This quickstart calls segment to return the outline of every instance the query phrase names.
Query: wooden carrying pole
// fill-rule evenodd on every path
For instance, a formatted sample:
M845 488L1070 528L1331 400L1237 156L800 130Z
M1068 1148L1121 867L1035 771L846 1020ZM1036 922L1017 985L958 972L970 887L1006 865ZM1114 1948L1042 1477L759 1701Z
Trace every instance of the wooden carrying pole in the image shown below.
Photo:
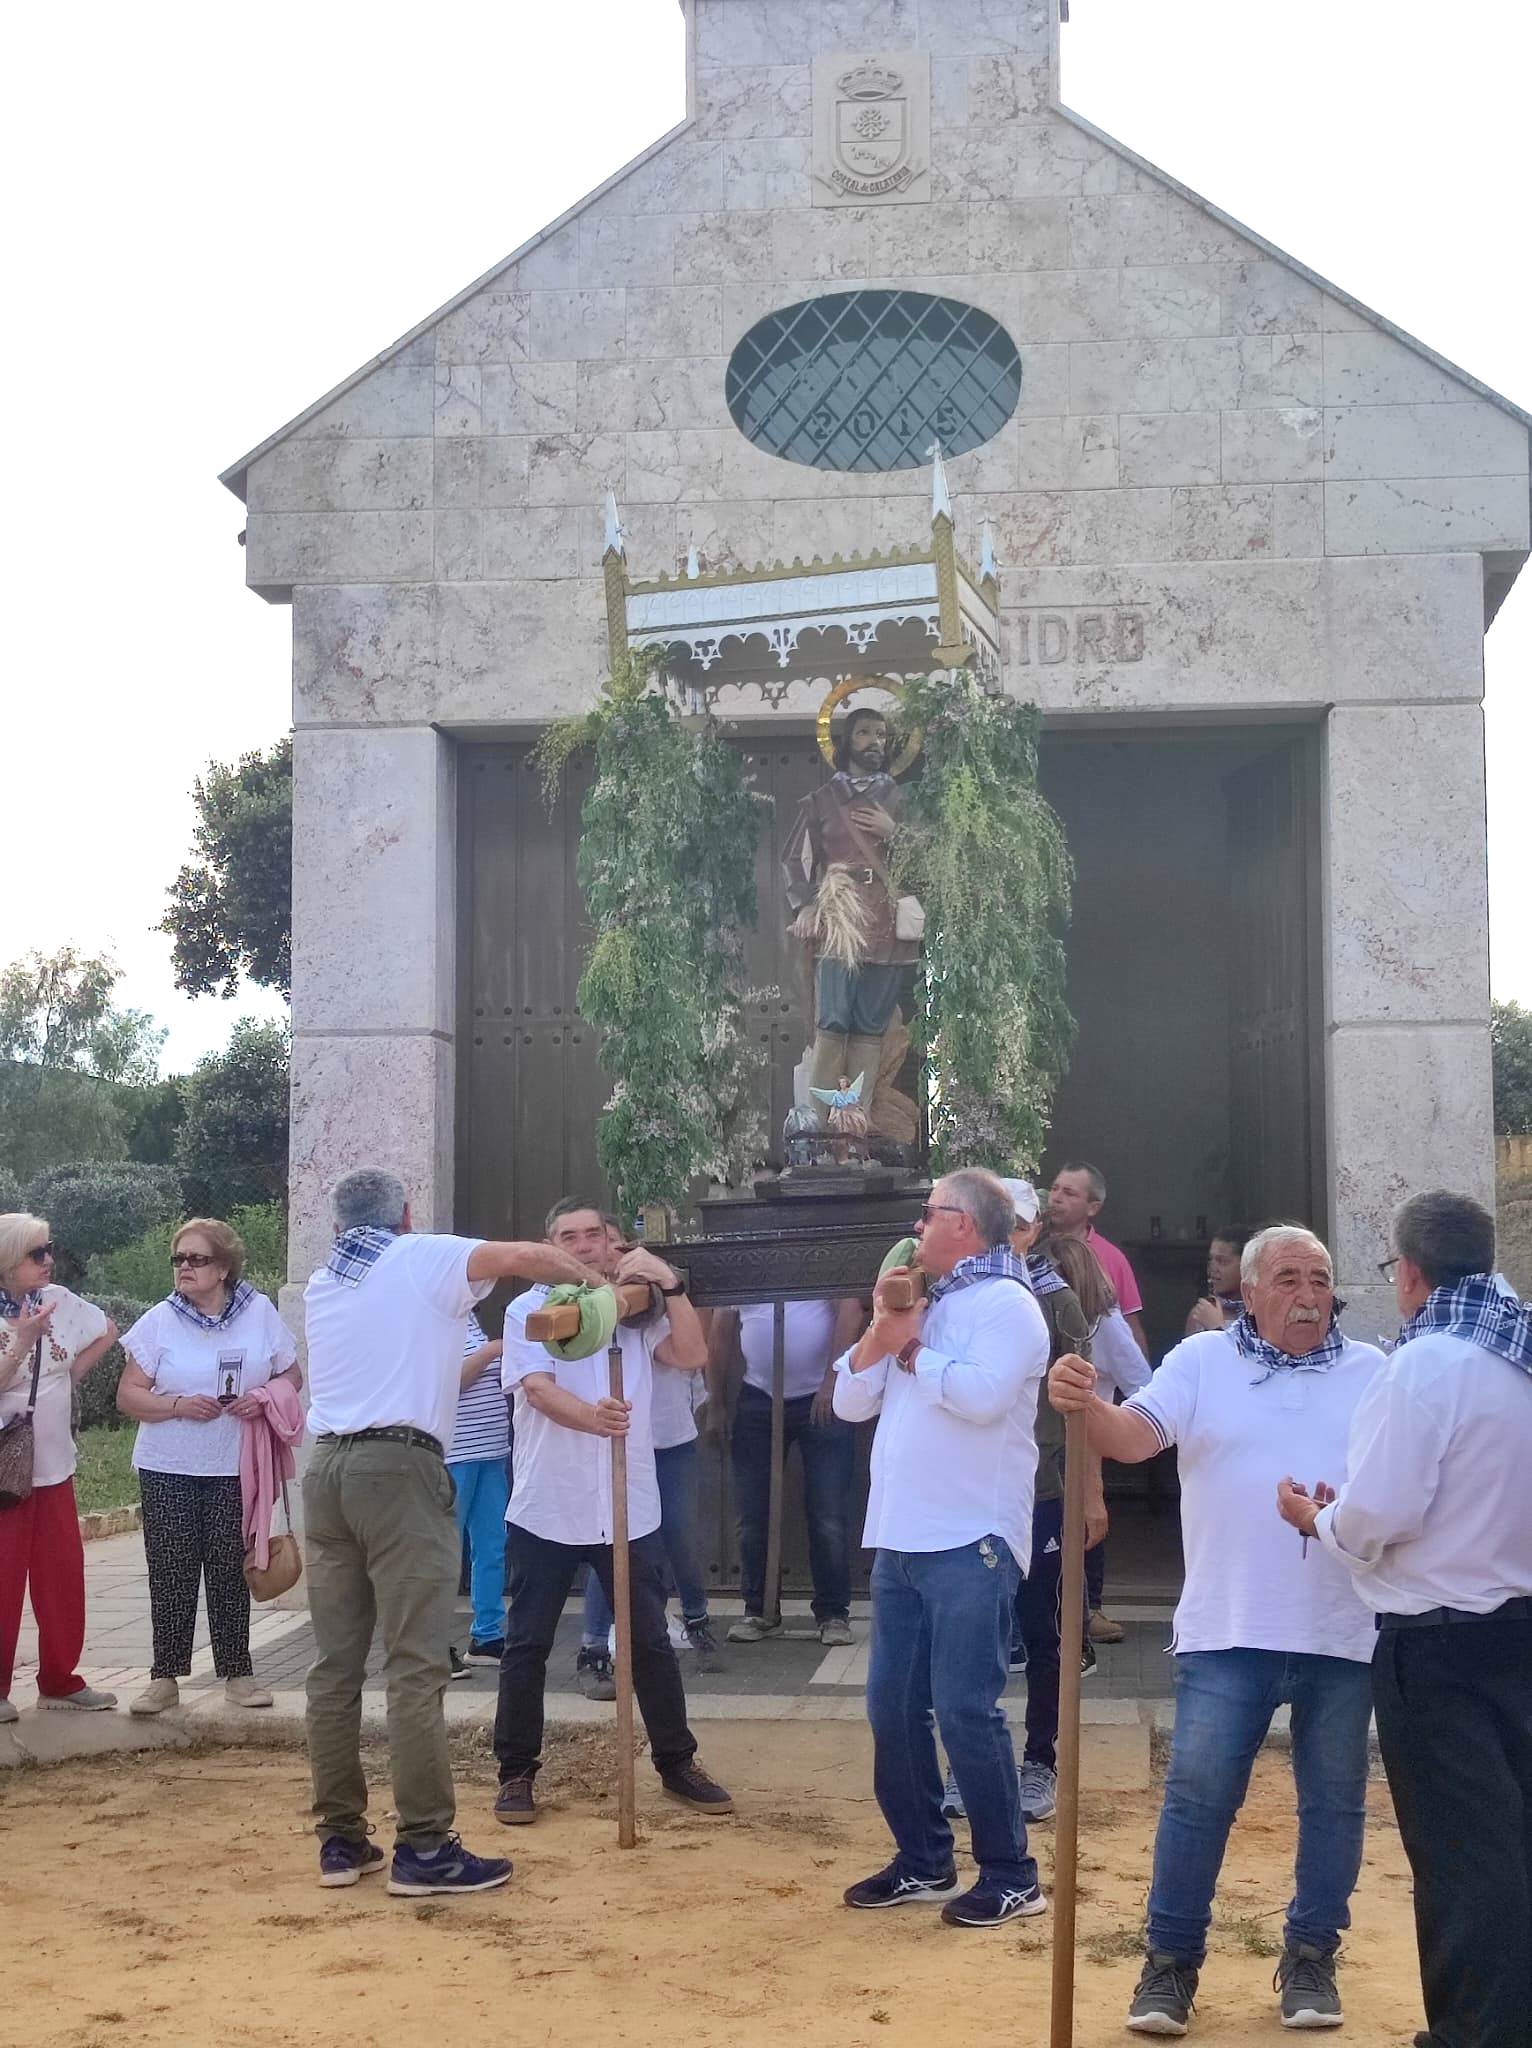
M577 1303L570 1302L552 1307L544 1307L531 1311L526 1318L525 1333L528 1340L534 1342L566 1341L578 1335L581 1327L580 1309ZM620 1319L624 1320L647 1313L652 1292L647 1282L627 1282L615 1288Z
M1080 1759L1080 1699L1084 1625L1085 1486L1088 1456L1084 1416L1065 1417L1066 1442L1060 1599L1061 1623L1052 1947L1052 1985L1049 2048L1074 2048L1075 1925Z
M618 1847L628 1850L636 1846L634 1709L632 1683L631 1609L626 1441L622 1434L610 1437L612 1469L612 1603L615 1627L616 1732L618 1787ZM609 1394L616 1401L624 1400L621 1346L615 1341L608 1350Z
M781 1300L773 1303L773 1338L768 1520L763 1617L771 1627L781 1622L780 1583L785 1452L785 1305Z

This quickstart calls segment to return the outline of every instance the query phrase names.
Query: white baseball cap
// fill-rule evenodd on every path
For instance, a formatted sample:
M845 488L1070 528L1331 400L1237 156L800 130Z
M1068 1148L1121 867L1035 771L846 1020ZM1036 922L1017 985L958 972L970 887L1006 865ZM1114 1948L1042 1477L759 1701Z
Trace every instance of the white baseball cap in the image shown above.
M1040 1210L1039 1197L1033 1183L1024 1179L1002 1178L1001 1183L1011 1197L1019 1226L1029 1225L1037 1220Z

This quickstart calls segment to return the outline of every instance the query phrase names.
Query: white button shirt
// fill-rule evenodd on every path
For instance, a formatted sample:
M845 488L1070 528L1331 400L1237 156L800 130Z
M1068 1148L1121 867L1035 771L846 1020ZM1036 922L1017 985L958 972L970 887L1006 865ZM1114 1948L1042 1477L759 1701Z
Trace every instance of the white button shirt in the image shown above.
M1334 1503L1319 1514L1314 1532L1328 1553L1349 1569L1357 1595L1376 1612L1417 1614L1442 1606L1482 1615L1517 1597L1532 1596L1532 1385L1518 1367L1464 1339L1437 1330L1412 1339L1394 1352L1357 1407L1351 1431L1347 1480Z
M540 1343L529 1342L524 1335L527 1314L543 1302L548 1290L539 1285L518 1296L507 1309L503 1331L502 1384L515 1393L513 1489L506 1520L548 1541L583 1547L613 1542L611 1439L564 1426L531 1406L523 1382L529 1373L551 1374L560 1388L591 1404L610 1393L606 1348L579 1362L555 1359ZM623 1361L623 1396L633 1404L627 1446L628 1533L631 1541L659 1528L660 1502L655 1467L652 1425L653 1352L670 1331L667 1317L638 1325L620 1325L618 1335Z
M922 1346L908 1372L891 1357L853 1373L849 1350L835 1361L834 1411L849 1422L878 1417L871 1458L871 1484L863 1541L867 1547L924 1553L963 1547L991 1534L1004 1539L1023 1573L1029 1564L1036 1455L1035 1424L1039 1383L1050 1351L1047 1326L1032 1294L1010 1279L986 1278L943 1296L925 1315Z

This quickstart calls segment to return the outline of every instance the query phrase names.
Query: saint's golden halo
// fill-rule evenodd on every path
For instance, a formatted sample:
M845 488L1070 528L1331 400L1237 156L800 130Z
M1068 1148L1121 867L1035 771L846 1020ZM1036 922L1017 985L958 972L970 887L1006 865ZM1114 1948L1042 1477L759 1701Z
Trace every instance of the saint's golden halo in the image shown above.
M897 680L874 677L848 677L834 685L821 704L817 717L816 736L819 749L826 762L833 767L832 719L837 708L849 697L863 690L878 691L898 699L903 693ZM896 778L907 770L921 751L923 733L918 728L911 731L903 747L887 771Z

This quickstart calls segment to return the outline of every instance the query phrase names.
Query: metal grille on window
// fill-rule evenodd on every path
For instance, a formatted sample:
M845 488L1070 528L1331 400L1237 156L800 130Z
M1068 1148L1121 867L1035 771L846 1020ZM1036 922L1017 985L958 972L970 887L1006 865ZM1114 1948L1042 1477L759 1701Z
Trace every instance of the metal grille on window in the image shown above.
M992 438L1013 414L1020 396L1021 364L1014 341L991 315L961 303L907 290L866 290L831 294L774 313L757 323L739 342L727 366L726 397L732 418L749 440L769 452L807 465L841 471L883 471L923 465L935 440L946 454L960 454Z

